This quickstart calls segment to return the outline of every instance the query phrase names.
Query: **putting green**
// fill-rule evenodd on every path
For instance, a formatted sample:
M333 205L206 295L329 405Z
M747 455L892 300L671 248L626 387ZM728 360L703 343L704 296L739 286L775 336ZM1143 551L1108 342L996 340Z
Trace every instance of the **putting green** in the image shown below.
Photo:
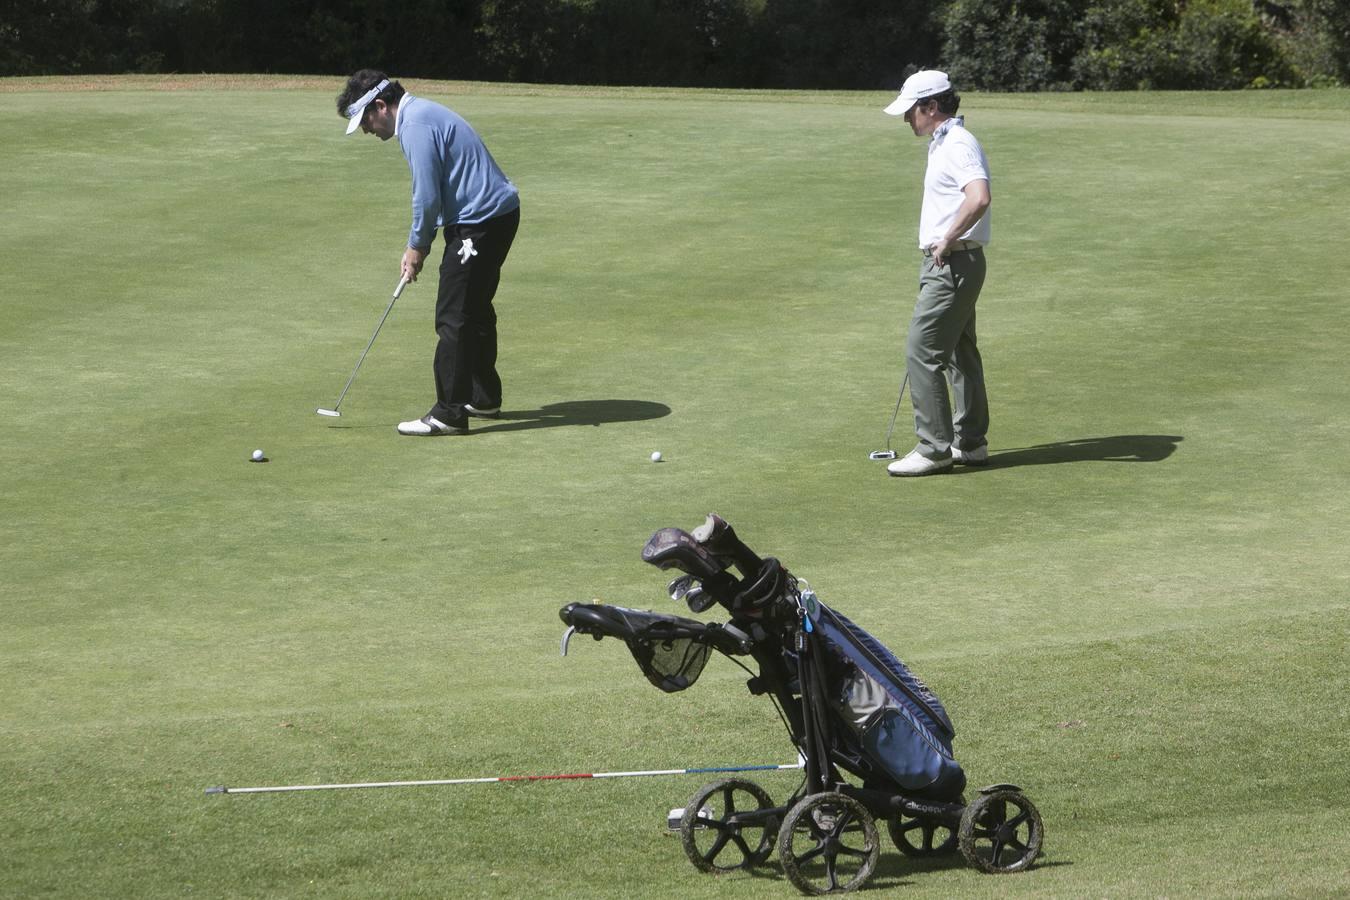
M916 481L888 478L866 452L880 447L899 383L901 338L917 283L914 239L924 146L882 113L884 94L575 89L410 82L466 115L522 190L523 224L499 293L504 416L460 438L400 439L393 426L429 407L432 284L413 284L396 305L335 420L312 412L334 402L389 298L407 225L407 172L397 147L344 134L333 104L340 79L0 80L8 136L0 146L0 456L0 598L0 892L14 896L789 897L780 870L716 880L694 872L663 823L702 783L693 777L233 797L204 795L208 786L353 782L791 762L794 755L772 711L722 659L683 695L652 691L620 645L579 641L560 659L558 607L581 600L673 610L638 549L659 526L693 527L712 509L891 647L942 696L957 725L956 751L974 784L1018 782L1045 816L1045 860L1032 873L995 879L955 863L914 863L888 847L872 884L914 896L1334 896L1346 890L1347 603L1347 436L1345 260L1333 233L1350 199L1350 91L966 97L962 110L994 167L994 241L979 322L994 417L989 468ZM759 778L776 800L795 789L791 773Z

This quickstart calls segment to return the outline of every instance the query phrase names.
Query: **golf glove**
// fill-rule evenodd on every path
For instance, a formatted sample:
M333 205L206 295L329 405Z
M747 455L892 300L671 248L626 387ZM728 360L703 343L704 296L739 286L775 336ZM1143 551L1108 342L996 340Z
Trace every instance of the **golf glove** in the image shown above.
M460 257L461 264L467 264L470 257L477 256L479 252L474 248L472 239L467 238L463 240L461 248L458 252Z

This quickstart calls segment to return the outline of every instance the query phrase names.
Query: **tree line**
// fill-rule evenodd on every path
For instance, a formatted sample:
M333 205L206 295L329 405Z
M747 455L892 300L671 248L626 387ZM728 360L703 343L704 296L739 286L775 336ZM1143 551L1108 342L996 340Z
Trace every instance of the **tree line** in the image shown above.
M1350 0L398 0L8 0L0 17L0 75L143 73L228 73L343 74L370 65L407 77L550 83L771 88L894 89L914 67L944 67L962 87L998 91L1176 89L1226 89L1350 84Z

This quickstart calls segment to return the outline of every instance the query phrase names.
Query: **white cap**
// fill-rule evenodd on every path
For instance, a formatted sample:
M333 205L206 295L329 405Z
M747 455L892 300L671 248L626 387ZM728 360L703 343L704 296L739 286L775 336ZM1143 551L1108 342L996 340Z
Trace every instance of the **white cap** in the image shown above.
M379 93L390 85L389 79L385 79L367 92L363 96L348 107L347 112L349 123L346 130L346 134L350 135L360 127L366 107L374 100Z
M904 83L898 98L884 109L885 113L892 116L904 116L919 100L946 92L953 89L946 73L934 70L922 70L911 75Z

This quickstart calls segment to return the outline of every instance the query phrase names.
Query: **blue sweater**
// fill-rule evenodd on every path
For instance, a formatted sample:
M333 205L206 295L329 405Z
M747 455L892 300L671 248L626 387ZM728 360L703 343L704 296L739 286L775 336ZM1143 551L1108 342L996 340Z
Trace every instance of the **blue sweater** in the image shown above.
M412 222L408 246L429 249L438 228L458 224L476 224L517 209L519 202L517 189L503 173L476 132L462 117L438 103L405 94L398 106L396 134L409 165L412 183Z

